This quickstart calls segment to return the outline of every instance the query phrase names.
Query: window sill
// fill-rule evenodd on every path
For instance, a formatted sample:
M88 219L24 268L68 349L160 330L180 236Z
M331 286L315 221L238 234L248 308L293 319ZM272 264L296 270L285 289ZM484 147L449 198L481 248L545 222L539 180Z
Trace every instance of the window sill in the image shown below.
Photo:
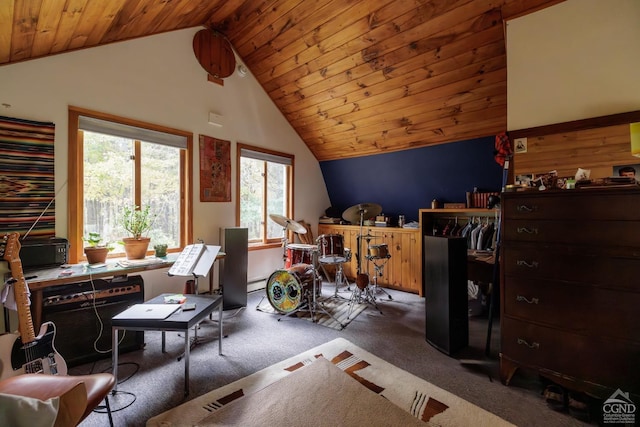
M282 247L282 242L277 242L279 243L249 243L248 248L249 251L277 248Z

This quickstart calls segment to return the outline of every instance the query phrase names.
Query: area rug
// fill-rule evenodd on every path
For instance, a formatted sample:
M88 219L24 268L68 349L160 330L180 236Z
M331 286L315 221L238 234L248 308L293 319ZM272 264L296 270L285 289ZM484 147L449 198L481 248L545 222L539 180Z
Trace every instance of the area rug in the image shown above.
M324 357L363 386L381 396L427 425L440 426L513 426L507 421L393 365L342 338L338 338L205 394L148 420L147 427L164 427L194 425L199 423L221 408L230 403L263 389L302 367L310 364L319 357ZM309 385L309 400L314 401L313 385ZM288 396L282 396L282 402L286 404ZM289 408L294 415L296 408Z
M339 299L324 297L319 297L317 300L320 304L315 317L316 323L323 326L338 330L342 330L362 312L367 308L367 304L359 303L355 303L350 313L350 308L349 301ZM285 315L275 310L266 297L260 301L256 309L259 311L284 317ZM294 319L298 318L312 321L313 319L310 312L306 309L304 309L288 316Z

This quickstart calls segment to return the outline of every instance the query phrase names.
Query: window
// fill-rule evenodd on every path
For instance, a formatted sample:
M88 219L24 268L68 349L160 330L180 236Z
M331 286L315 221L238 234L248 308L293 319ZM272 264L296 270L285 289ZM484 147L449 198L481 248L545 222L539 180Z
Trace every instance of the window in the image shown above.
M237 148L237 165L238 177L236 189L237 193L237 225L248 229L249 243L255 246L274 244L280 244L283 237L283 228L268 217L271 213L289 218L293 217L293 184L294 156L238 143Z
M69 108L69 222L70 262L77 262L83 259L83 236L87 236L89 232L99 232L104 241L115 244L110 256L124 256L123 246L116 243L128 236L118 223L124 206L149 206L155 217L153 227L148 235L151 239L150 248L159 243L166 243L169 249L180 249L191 241L191 184L191 157L192 137L190 133L74 108Z

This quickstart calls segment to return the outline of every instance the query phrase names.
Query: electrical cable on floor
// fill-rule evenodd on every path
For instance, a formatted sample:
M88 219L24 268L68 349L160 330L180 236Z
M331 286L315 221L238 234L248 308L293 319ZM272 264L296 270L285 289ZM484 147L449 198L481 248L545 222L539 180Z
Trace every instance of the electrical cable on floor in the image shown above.
M97 320L99 324L99 329L98 334L96 338L93 343L93 347L96 352L100 354L106 354L112 352L113 349L111 348L107 350L100 350L98 347L98 341L102 338L104 330L104 324L98 311L96 303L96 290L91 271L89 274L89 281L91 285L93 298L91 302L94 313ZM118 346L124 341L126 334L126 330L123 330L122 336L118 342Z

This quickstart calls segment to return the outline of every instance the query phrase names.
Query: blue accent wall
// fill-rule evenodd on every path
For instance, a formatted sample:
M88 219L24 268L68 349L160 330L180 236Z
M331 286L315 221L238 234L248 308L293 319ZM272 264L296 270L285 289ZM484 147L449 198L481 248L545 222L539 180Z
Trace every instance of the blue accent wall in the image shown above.
M431 207L431 202L435 197L440 203L449 202L466 202L465 193L477 187L481 191L500 191L502 183L502 168L494 159L494 137L482 138L362 157L319 162L321 168L332 207L341 213L349 207L362 203L375 203L381 205L384 213L395 221L399 214L404 214L407 222L418 221L418 209Z

